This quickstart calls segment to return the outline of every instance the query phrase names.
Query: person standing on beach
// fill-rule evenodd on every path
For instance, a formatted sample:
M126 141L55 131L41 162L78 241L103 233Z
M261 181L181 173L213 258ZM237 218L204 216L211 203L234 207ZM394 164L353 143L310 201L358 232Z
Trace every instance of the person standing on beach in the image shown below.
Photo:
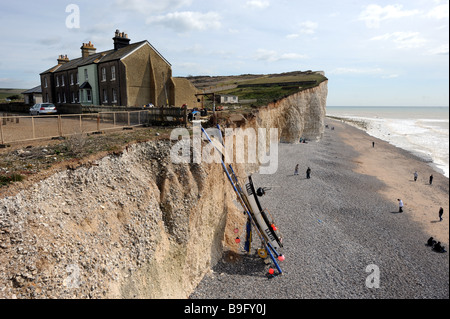
M400 199L398 199L399 205L399 213L402 213L403 211L403 207L404 205L402 200Z
M414 174L414 181L417 181L418 175L417 171L415 171Z
M375 142L373 140L372 145L374 149L375 146Z
M439 217L441 222L443 219L442 217L443 213L443 209L441 206L439 210Z
M432 185L433 177L432 173L429 178L429 184Z
M311 171L310 167L308 167L306 173L306 178L309 179L310 179Z
M299 164L298 164L295 166L294 175L298 175L299 173L298 174Z

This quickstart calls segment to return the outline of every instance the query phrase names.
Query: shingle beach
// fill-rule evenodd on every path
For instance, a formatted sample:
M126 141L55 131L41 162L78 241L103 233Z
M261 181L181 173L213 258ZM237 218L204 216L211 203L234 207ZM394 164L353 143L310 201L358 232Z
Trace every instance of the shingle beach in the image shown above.
M256 187L273 187L260 199L262 206L270 211L283 235L284 245L282 252L286 260L279 263L284 273L269 280L266 274L271 266L256 255L258 240L254 240L251 254L242 253L242 243L233 259L224 257L202 281L189 298L196 299L336 299L358 299L449 298L449 253L436 253L424 244L431 235L448 249L449 237L449 178L434 171L428 164L411 154L370 136L361 130L336 120L326 119L328 126L321 141L304 144L280 144L278 171L272 175L252 175ZM374 269L379 269L379 288L366 286L366 279L374 273ZM398 198L404 201L404 213L398 213ZM439 222L438 212L441 205L444 210L443 221ZM312 171L310 179L306 179L306 170L309 166ZM294 175L295 164L299 164L300 175ZM416 169L420 177L414 183L413 174ZM432 173L435 177L431 186L427 179Z

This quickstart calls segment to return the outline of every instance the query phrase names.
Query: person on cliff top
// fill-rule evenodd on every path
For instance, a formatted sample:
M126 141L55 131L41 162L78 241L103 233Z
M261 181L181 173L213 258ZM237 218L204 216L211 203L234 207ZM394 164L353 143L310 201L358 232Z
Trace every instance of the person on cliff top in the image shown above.
M429 178L429 184L432 185L433 177L432 173Z
M439 218L441 222L443 219L442 217L443 213L443 209L444 208L440 207L439 212Z
M306 173L306 178L309 179L310 179L311 172L311 168L309 167L308 166Z
M299 165L298 163L295 167L294 174L295 175L299 175Z
M415 171L414 174L414 181L417 181L418 175L417 171Z

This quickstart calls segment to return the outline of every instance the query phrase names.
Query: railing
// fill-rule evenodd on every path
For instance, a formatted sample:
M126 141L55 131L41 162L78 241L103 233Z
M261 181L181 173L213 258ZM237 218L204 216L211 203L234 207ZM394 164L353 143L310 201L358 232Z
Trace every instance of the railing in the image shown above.
M52 138L68 136L83 133L92 133L121 128L140 126L149 123L149 114L148 110L143 110L139 111L103 112L97 113L56 115L26 116L17 116L13 115L5 116L0 116L0 142L4 145L5 143L29 141L47 138Z
M154 125L158 125L171 124L169 125L178 124L187 124L187 108L151 108L147 110L149 111L148 116L149 123Z

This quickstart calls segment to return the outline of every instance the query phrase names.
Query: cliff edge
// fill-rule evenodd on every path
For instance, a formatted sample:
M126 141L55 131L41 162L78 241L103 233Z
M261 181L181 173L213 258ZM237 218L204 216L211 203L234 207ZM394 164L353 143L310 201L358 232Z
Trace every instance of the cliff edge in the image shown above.
M173 164L170 159L171 141L152 141L134 144L116 153L75 169L66 169L21 191L15 195L0 199L0 298L187 298L206 273L222 258L224 248L233 249L235 226L245 224L245 217L235 203L233 193L220 164ZM297 143L300 138L320 139L323 133L327 90L327 81L318 86L292 95L259 109L258 113L246 122L245 127L279 128L281 142ZM255 166L235 165L239 177L251 173Z

